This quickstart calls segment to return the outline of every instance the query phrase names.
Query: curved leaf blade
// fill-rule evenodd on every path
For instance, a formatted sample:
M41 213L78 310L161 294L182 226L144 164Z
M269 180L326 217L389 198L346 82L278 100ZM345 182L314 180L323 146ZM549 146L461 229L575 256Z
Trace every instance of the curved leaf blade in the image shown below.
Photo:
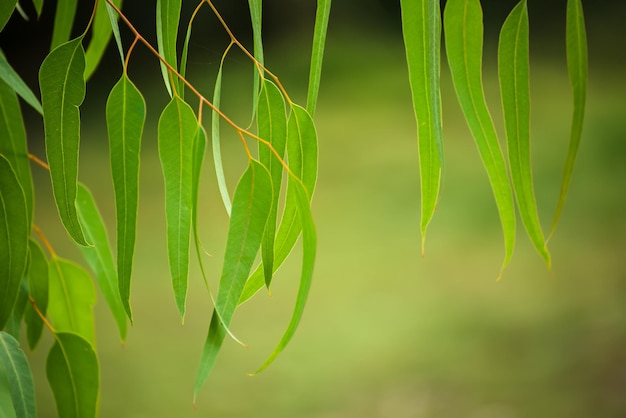
M80 226L75 205L77 189L79 144L80 140L80 118L79 107L85 97L85 83L83 77L85 62L81 36L56 48L47 56L40 68L39 77L44 117L46 151L55 200L61 220L72 239L80 245L88 246Z
M0 369L3 369L8 379L11 397L17 418L36 418L37 414L33 379L31 370L25 354L21 349L17 340L5 332L0 331Z
M2 30L10 18L17 4L17 0L7 0L0 3L0 31Z
M0 78L6 83L21 97L32 107L39 113L43 115L43 111L40 102L35 95L9 63L0 49Z
M536 249L550 268L550 257L539 221L533 187L531 163L530 158L530 109L529 74L529 49L528 14L526 0L522 0L511 12L502 26L498 48L498 62L500 87L507 140L508 155L513 186L521 218L528 235Z
M213 157L214 164L218 185L219 191L227 213L229 216L231 215L232 205L226 182L221 154L220 131L220 117L218 113L212 110L212 119L211 134ZM223 65L223 60L220 65L216 79L213 98L213 103L216 108L219 108L221 99L222 71Z
M326 36L331 6L331 0L318 0L317 5L315 22L313 40L307 97L307 103L306 108L310 115L314 116L319 92L323 59Z
M28 293L42 314L46 316L48 301L49 283L48 262L42 249L32 238L29 242L30 257L30 261L27 274L28 278ZM43 328L43 321L29 302L26 306L25 317L28 345L32 351L37 345L40 339Z
M157 0L156 18L157 36L158 52L167 62L171 66L176 69L178 68L177 49L177 39L181 9L182 0ZM173 94L169 72L164 63L160 62L164 82L171 97ZM175 91L180 91L182 86L176 77L172 77Z
M78 3L77 0L58 0L55 14L54 25L50 50L52 51L60 45L68 41L70 38Z
M106 1L100 1L97 6L97 9L91 29L91 39L85 54L85 79L88 80L98 66L105 51L112 34L112 28L107 9ZM122 0L111 0L120 9Z
M5 331L10 334L15 338L19 340L20 339L22 319L23 319L25 310L28 300L28 287L25 279L23 279L20 285L17 298L13 307L12 313L5 327Z

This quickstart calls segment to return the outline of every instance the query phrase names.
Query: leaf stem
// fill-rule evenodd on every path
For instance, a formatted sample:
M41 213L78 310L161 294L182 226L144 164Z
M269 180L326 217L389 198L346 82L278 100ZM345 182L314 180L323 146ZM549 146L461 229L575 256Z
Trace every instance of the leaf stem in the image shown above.
M37 225L33 224L32 228L39 237L42 242L48 251L51 257L55 258L57 257L56 253L51 245L41 230Z
M40 310L37 305L35 300L30 296L29 297L29 301L37 314L46 326L53 334L57 334L54 328L50 322L49 322L45 316Z

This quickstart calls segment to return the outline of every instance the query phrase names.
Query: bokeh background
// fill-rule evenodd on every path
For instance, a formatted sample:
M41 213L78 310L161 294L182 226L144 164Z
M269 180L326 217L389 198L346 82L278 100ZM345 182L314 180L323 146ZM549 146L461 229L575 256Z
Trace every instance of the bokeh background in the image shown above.
M554 270L549 273L520 227L514 258L501 281L495 282L504 252L496 209L476 148L460 113L446 67L442 71L446 168L439 208L429 230L425 258L420 256L418 165L415 128L400 28L398 1L339 1L333 4L321 90L316 116L320 150L319 179L313 208L320 239L313 287L302 323L292 343L270 368L256 377L246 376L261 364L284 332L293 307L299 270L298 250L275 278L271 298L263 291L239 310L231 329L250 346L245 349L228 339L194 409L191 401L194 380L211 313L211 304L197 269L192 270L186 319L182 326L171 293L166 256L162 179L156 149L156 121L167 100L156 60L139 47L131 59L129 73L148 100L148 119L143 140L139 229L132 293L135 324L123 345L101 297L96 307L102 390L101 417L398 417L626 417L626 239L625 52L624 5L613 1L585 1L591 58L588 103L583 140L567 204L559 228L550 243ZM533 161L535 189L544 228L548 228L555 207L569 135L571 107L564 48L564 1L530 1ZM304 103L315 2L265 1L266 65L280 77L295 100ZM91 187L114 238L114 211L103 104L122 67L113 45L87 87L88 95L83 107L81 180ZM54 2L48 0L41 20L25 22L15 15L0 40L3 51L36 91L38 67L45 54ZM207 7L199 16L192 36L189 77L208 97L227 39ZM227 225L208 153L202 181L201 222L203 243L213 257L205 259L214 290L217 285ZM244 126L250 121L252 67L242 54L232 53L226 62L223 104L227 113ZM514 1L483 1L486 23L485 86L496 124L503 134L494 53L499 28ZM81 260L56 218L47 173L33 167L38 189L36 221L61 256ZM45 356L50 343L49 334L30 358L35 375L40 418L57 416L45 376ZM246 164L245 154L237 138L224 128L222 148L231 191ZM250 33L245 0L215 2L237 35L249 46ZM154 2L126 2L127 15L154 41ZM24 107L32 152L44 157L42 124L37 115ZM75 31L82 32L90 6L81 3ZM187 19L196 2L185 2Z

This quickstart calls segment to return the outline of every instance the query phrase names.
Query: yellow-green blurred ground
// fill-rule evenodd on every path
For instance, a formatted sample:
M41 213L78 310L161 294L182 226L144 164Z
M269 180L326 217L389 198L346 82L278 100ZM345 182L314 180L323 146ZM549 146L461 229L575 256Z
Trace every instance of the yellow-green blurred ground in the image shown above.
M500 283L495 281L504 253L495 206L474 145L463 122L446 72L443 77L446 171L439 208L429 231L425 258L420 257L418 168L415 128L401 42L397 39L338 35L330 39L316 118L320 144L320 176L313 207L320 240L314 282L307 309L295 338L275 364L259 376L248 377L272 350L290 319L299 270L297 254L275 279L271 299L262 292L237 313L232 331L250 346L245 349L228 340L194 410L191 401L194 379L211 312L210 302L196 268L190 282L188 313L181 327L169 282L166 255L162 182L156 154L155 118L160 110L153 108L144 139L139 230L132 298L135 322L123 347L102 297L97 306L98 349L102 375L101 416L121 418L210 417L395 417L617 417L626 415L626 266L623 256L626 240L624 181L624 74L592 67L584 137L567 205L559 228L550 243L554 272L550 274L532 249L520 225L515 256ZM544 227L548 228L556 201L570 124L569 86L562 58L534 59L532 70L535 186ZM113 207L103 115L84 125L81 179L92 187L113 232ZM204 245L215 257L206 259L214 287L219 273L227 220L219 199L209 154L206 161L201 214ZM308 53L287 44L273 51L276 71L301 100ZM56 415L44 374L46 340L32 358L41 418ZM64 235L44 192L35 215L53 243L63 249ZM228 137L223 146L232 187L246 161L237 138ZM495 110L500 106L493 70L487 70L486 81L490 103ZM227 104L238 115L250 109L247 89L239 106L235 97ZM58 251L64 256L77 256L70 247ZM37 183L46 186L45 172Z

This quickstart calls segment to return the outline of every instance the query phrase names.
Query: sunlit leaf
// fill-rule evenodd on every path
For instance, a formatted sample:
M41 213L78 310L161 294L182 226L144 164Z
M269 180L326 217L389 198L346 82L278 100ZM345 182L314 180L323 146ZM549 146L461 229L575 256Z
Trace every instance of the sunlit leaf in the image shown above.
M220 117L217 112L212 111L212 127L211 131L213 158L219 191L226 210L230 217L232 205L228 190L226 183L222 159L221 153L220 134ZM216 108L220 107L223 62L222 60L216 79L213 98L213 103Z
M48 299L49 276L48 271L48 262L42 249L32 238L29 242L30 260L27 274L28 280L28 288L29 295L32 299L41 313L45 315L47 311ZM32 351L37 345L40 339L43 328L43 322L31 304L26 305L25 317L28 345Z
M274 248L279 197L282 182L283 162L286 147L287 121L284 99L278 87L268 80L263 80L259 98L257 115L258 123L258 133L259 137L269 142L278 156L274 154L266 144L259 143L259 161L270 171L273 187L273 194L272 207L270 211L262 243L262 255L265 283L269 289L273 272Z
M187 103L175 96L166 107L162 113L158 124L158 146L165 184L165 198L168 254L173 287L177 306L182 317L184 317L188 278L191 223L193 203L193 146L198 124L193 111Z
M3 329L10 316L18 295L21 282L27 265L28 255L28 239L30 228L29 218L24 193L16 175L9 162L4 156L0 155L0 329Z
M486 103L482 77L483 27L480 0L448 0L445 10L444 23L447 56L453 82L458 99L477 146L489 178L499 212L505 239L505 258L502 271L511 259L515 242L515 207L504 158L492 119Z
M17 340L8 334L0 331L0 368L4 369L4 372L7 377L14 409L17 418L37 418L37 412L33 379L30 367L28 361Z
M168 64L176 69L178 68L177 51L177 39L181 8L181 0L157 0L156 19L157 36L158 50L161 56L164 57ZM161 62L161 68L164 82L171 97L173 95L169 72L165 64ZM175 90L180 91L178 79L174 76L172 77Z
M253 53L256 60L262 65L264 64L264 56L262 36L262 0L248 0L251 22L253 33ZM259 69L255 66L253 76L253 115L258 108L258 94L260 87L260 81L263 74L262 70L259 75Z
M426 231L436 209L439 192L443 161L443 146L440 83L440 61L441 21L439 0L401 0L403 34L408 65L410 85L418 128L418 148L420 168L422 254L424 251Z
M96 293L90 276L83 268L72 262L55 256L50 260L49 269L49 290L48 313L49 319L57 332L69 332L79 335L90 343L94 343L94 314L92 309L96 301Z
M326 36L331 6L331 0L317 0L317 6L312 48L311 63L309 77L309 83L307 95L307 104L306 108L310 115L314 116L318 97L321 77L322 66Z
M513 186L522 222L532 242L549 267L550 263L550 257L541 228L539 221L533 187L531 163L530 158L530 109L529 74L529 47L528 14L526 1L522 0L511 12L505 21L501 30L498 51L498 62L500 86L507 141L508 154Z
M89 79L97 67L105 51L111 37L112 32L112 28L106 5L106 1L98 1L97 9L91 29L91 39L85 54L85 79ZM111 0L120 9L122 0Z
M55 200L61 219L70 236L80 245L89 245L85 239L78 219L75 204L77 189L78 165L78 157L80 137L80 116L79 107L85 97L84 66L84 55L81 36L58 47L48 55L40 67L39 76L43 107L46 149Z
M87 238L95 244L91 247L79 247L93 273L97 283L117 324L121 340L125 340L127 328L126 314L118 290L118 278L107 234L106 227L98 210L93 197L89 190L83 185L79 183L77 203L79 217Z
M265 167L255 160L250 160L248 167L241 178L235 191L224 259L215 309L220 312L221 322L218 315L213 315L203 351L200 367L197 375L194 393L194 399L206 380L214 363L226 333L225 329L221 323L228 327L238 304L243 288L255 258L259 251L266 222L270 211L272 199L272 185L269 173Z
M59 417L68 418L95 418L97 414L99 394L99 368L96 354L89 342L77 335L70 333L57 333L55 342L50 351L47 359L46 370L47 377L54 396Z
M142 95L126 75L124 75L112 89L107 101L106 110L107 127L109 138L110 161L115 194L117 230L117 270L119 285L119 292L123 306L132 322L132 313L130 305L130 288L134 251L135 247L139 189L139 175L141 142L146 113L146 106Z
M21 97L32 107L42 115L43 111L38 99L32 91L26 84L15 70L11 67L1 50L0 53L0 78L6 83Z
M567 156L564 168L560 194L551 229L550 236L554 231L559 221L565 203L582 134L586 100L586 95L588 71L588 56L585 23L581 0L567 0L566 38L567 60L569 75L573 96L573 112L570 139Z
M77 0L58 0L57 3L54 22L54 26L50 50L53 50L60 45L68 41L70 38L78 4Z
M114 8L105 2L106 7L109 20L112 30L117 46L119 54L120 54L121 62L124 63L124 51L122 43L121 38L118 22L118 17L117 13Z
M0 31L2 30L8 21L12 14L16 6L17 0L3 0L0 4Z

